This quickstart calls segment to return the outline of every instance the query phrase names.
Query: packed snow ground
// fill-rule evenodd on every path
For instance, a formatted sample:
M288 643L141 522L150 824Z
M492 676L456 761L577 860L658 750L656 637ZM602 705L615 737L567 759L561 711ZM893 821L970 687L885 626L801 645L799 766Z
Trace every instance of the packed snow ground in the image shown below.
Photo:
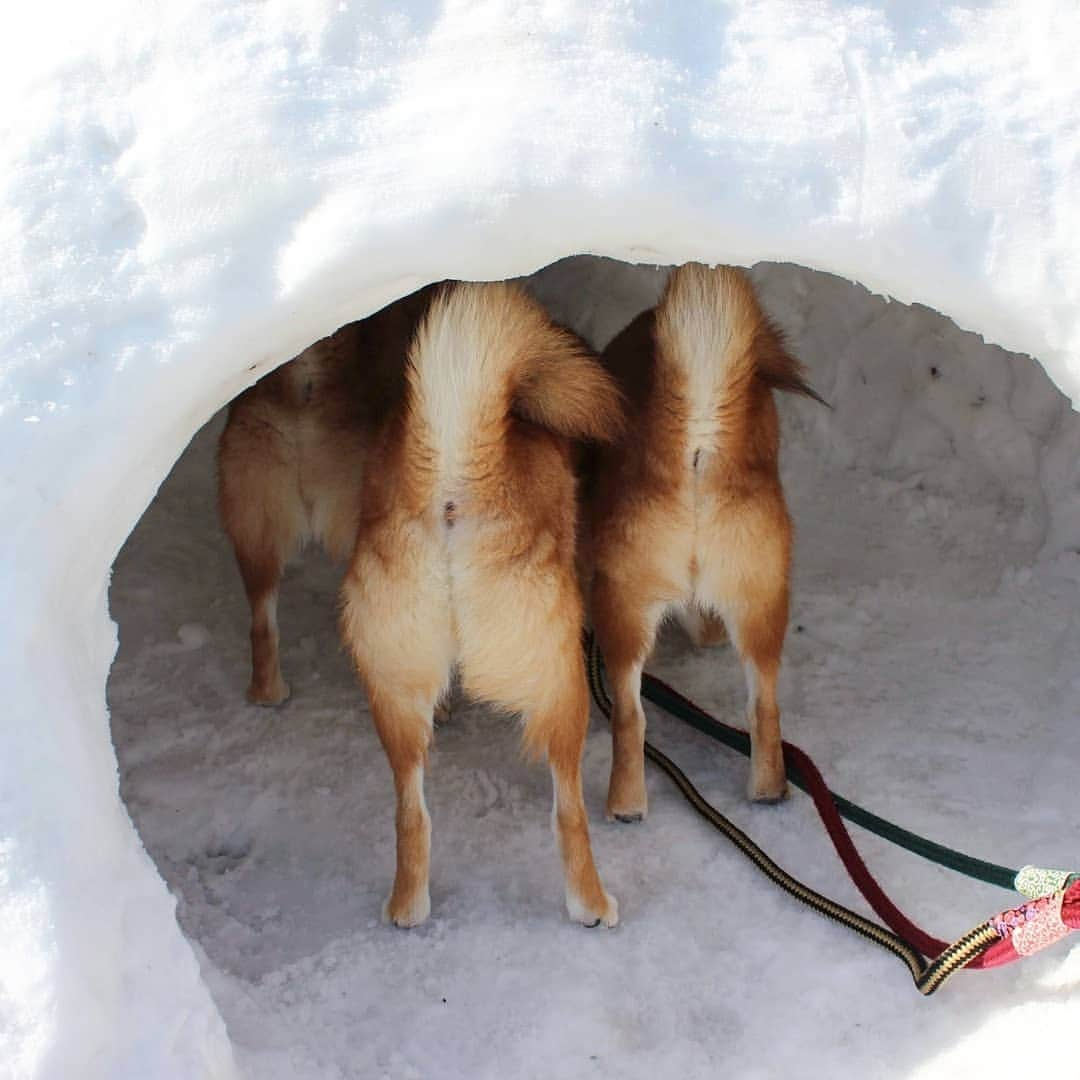
M461 703L437 734L426 790L433 819L432 920L408 933L379 923L394 861L391 777L335 629L337 571L312 552L287 573L280 608L284 670L294 697L277 711L247 706L247 610L231 554L215 520L213 452L221 415L196 435L117 559L109 601L121 642L107 689L124 799L146 846L171 890L246 1075L261 1080L351 1077L713 1077L945 1078L1054 1069L1073 1051L1080 992L1080 950L1065 945L1008 970L958 977L929 1002L919 997L900 963L782 896L690 812L663 776L649 774L651 814L644 826L606 825L602 816L609 760L608 732L595 717L586 752L585 783L598 865L622 912L615 932L586 931L565 919L546 770L519 760L514 725ZM756 280L833 409L785 400L785 482L798 529L795 588L782 687L785 734L814 756L836 790L917 831L1001 863L1076 866L1080 853L1073 803L1080 738L1074 707L1080 688L1080 556L1063 539L1080 506L1053 466L1080 433L1080 420L1033 360L988 347L929 310L888 303L838 279L789 266L759 265ZM743 802L746 762L650 709L651 734L709 797L795 875L840 900L861 908L803 795L770 809ZM859 833L868 861L902 907L938 936L955 936L1013 900ZM542 271L530 284L557 312L599 343L656 294L662 272L579 258ZM671 629L650 668L726 720L742 717L743 679L729 650L695 651Z

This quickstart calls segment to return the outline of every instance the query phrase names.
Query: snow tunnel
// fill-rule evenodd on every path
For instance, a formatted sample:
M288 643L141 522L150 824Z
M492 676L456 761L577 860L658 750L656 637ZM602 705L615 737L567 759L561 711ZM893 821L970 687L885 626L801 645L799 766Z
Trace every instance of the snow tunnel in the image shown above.
M853 5L636 6L268 5L258 12L193 5L158 15L121 1L87 16L35 9L6 43L2 79L21 104L0 150L6 250L0 281L0 511L5 539L0 646L10 701L0 737L0 1056L17 1076L658 1075L713 1075L718 1065L773 1076L813 1060L825 1075L940 1076L1058 1062L1079 994L1075 949L959 991L949 1009L927 1013L898 970L773 896L655 783L655 812L642 830L593 828L597 857L624 906L622 927L590 936L563 922L545 805L550 793L480 711L464 710L437 739L433 882L443 915L417 934L389 934L376 915L390 872L391 818L386 769L333 631L334 570L312 557L285 582L281 623L296 696L279 714L242 705L246 640L242 591L212 516L213 418L238 391L324 334L431 280L530 277L531 289L597 344L653 296L664 267L692 260L746 265L834 412L785 402L785 480L800 538L783 693L786 735L815 753L838 788L911 827L1002 862L1076 863L1071 815L1080 522L1075 395L1080 371L1077 20L1073 6ZM741 805L741 767L657 716L657 737L697 767L709 794L811 883L849 902L853 897L798 802L770 811ZM866 842L900 902L950 936L1010 902ZM731 657L694 655L674 636L660 644L659 670L730 719L742 705ZM585 761L596 811L606 748L595 725ZM1022 1051L1010 1034L1021 1023L1033 1036Z

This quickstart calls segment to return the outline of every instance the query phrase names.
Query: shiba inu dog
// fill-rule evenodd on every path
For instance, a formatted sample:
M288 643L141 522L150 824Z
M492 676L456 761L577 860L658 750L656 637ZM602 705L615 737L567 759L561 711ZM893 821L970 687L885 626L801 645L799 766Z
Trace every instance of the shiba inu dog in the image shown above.
M628 404L626 435L595 453L588 504L592 621L612 687L613 762L607 805L608 818L641 820L647 812L643 749L645 719L640 699L641 675L660 623L669 613L680 614L695 640L721 640L725 625L743 663L749 696L748 714L752 745L749 797L759 801L778 801L787 793L776 688L787 622L792 529L778 474L779 424L772 390L781 389L818 398L761 308L746 273L733 268L687 264L672 272L658 305L637 317L605 350L601 360L620 385Z
M622 407L617 389L589 349L572 334L555 326L538 304L512 285L450 283L424 295L421 314L406 342L368 348L365 360L373 402L353 439L362 464L352 557L342 590L342 634L368 695L372 715L394 774L398 864L385 915L398 926L416 926L429 916L430 821L422 790L434 709L455 671L463 693L521 717L525 750L548 759L554 782L554 818L564 869L567 907L572 918L588 925L616 925L618 906L601 884L592 855L579 771L588 721L588 691L581 645L583 604L575 571L576 493L571 441L610 438L619 427Z
M365 435L385 404L375 368L367 363L368 354L381 351L401 364L411 335L436 286L430 286L368 318L345 326L258 381L233 402L218 447L218 499L220 516L235 553L250 606L252 675L246 697L255 704L276 705L287 699L290 692L280 670L277 602L285 562L305 543L317 542L342 563L352 554L357 529L366 445Z

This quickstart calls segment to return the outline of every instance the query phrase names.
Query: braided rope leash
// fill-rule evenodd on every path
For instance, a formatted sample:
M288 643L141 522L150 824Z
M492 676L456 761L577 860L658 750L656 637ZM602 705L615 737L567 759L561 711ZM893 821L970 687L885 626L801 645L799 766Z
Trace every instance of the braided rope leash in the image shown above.
M792 782L810 794L836 850L857 887L888 929L809 888L771 860L752 840L706 800L676 764L647 740L644 754L671 778L693 808L739 849L766 876L805 905L896 955L907 967L919 992L929 997L960 968L983 969L1000 966L1050 946L1080 927L1080 874L1027 866L1016 872L951 850L899 827L832 793L809 756L792 744L784 742L785 762ZM843 822L843 816L928 859L972 877L1021 892L1029 901L992 917L950 944L935 938L918 927L891 902L865 864ZM718 721L660 681L645 674L642 685L643 696L699 730L749 756L749 735ZM603 679L602 659L592 634L586 638L587 669L591 692L600 711L610 720L612 704Z

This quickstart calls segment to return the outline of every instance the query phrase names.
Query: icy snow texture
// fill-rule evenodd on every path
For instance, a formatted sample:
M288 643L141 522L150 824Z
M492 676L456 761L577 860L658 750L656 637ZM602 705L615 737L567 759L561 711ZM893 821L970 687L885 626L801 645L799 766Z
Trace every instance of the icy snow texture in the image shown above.
M0 535L4 535L0 640L8 719L0 736L0 1060L20 1076L228 1076L234 1068L222 1024L119 798L103 690L116 639L106 611L107 569L190 434L243 385L324 333L431 278L517 275L578 250L649 262L788 260L835 272L902 300L925 302L998 343L1036 355L1068 395L1080 388L1079 136L1080 17L1072 1L971 6L914 3L544 4L350 4L277 1L259 5L117 3L21 5L6 15L0 55ZM995 361L980 392L995 411L967 413L949 369L900 416L867 414L856 364L838 364L826 391L855 403L827 453L870 456L883 472L907 477L926 467L945 498L965 481L948 467L949 437L1015 504L1000 523L1007 543L1050 557L1077 544L1076 436L1049 388L1026 389L1013 360ZM895 380L908 392L926 373L913 362ZM911 513L942 514L939 503L916 504Z

